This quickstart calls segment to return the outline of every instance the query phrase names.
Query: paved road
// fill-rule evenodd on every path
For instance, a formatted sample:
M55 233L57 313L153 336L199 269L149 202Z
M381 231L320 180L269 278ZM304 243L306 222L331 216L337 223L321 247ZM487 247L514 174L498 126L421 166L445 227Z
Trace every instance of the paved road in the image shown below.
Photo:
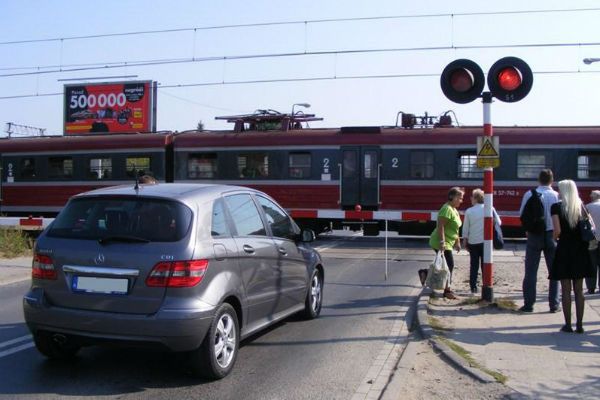
M357 248L357 242L347 239L323 239L316 244L322 251L326 265L324 305L320 318L312 321L291 318L264 332L243 342L235 369L228 378L214 382L198 381L186 373L182 356L144 350L86 347L72 364L46 361L33 347L23 323L20 300L27 287L27 282L1 286L0 299L0 398L45 398L102 396L124 398L272 399L350 399L361 386L385 345L391 342L390 335L415 299L416 269L423 264L415 261L390 261L388 281L384 280L385 259L381 240L362 241ZM397 240L391 245L406 245ZM391 252L389 258L396 258Z

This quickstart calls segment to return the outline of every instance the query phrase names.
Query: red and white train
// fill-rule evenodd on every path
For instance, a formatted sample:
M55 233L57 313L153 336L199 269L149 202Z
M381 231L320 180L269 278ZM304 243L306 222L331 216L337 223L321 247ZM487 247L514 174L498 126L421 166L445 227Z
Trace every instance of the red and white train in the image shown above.
M388 220L389 229L405 234L428 234L450 186L462 186L467 192L482 185L483 171L476 167L476 142L483 128L445 126L407 129L400 127L345 127L333 129L299 129L299 122L288 119L263 121L258 117L228 117L236 125L233 131L203 131L51 137L0 139L0 156L2 161L1 214L51 217L57 213L73 194L105 186L133 182L136 174L151 174L161 181L234 184L253 187L268 193L284 206L299 223L321 232L331 228L362 225L366 234L376 234ZM600 187L600 127L496 127L493 132L500 140L500 166L495 169L494 205L502 217L504 229L520 228L518 211L523 193L535 186L538 173L542 168L552 168L557 180L569 178L577 181L583 201L589 201L589 192ZM466 200L461 210L470 206Z

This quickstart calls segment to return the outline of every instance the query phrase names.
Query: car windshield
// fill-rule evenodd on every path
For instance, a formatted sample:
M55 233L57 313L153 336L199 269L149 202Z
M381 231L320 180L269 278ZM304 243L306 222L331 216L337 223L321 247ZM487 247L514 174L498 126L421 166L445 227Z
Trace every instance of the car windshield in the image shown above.
M101 244L116 242L140 243L151 242L173 242L178 241L185 237L191 225L192 219L192 212L186 205L173 201L139 197L85 197L70 201L65 208L57 217L50 227L47 236L54 237L92 240L99 240Z

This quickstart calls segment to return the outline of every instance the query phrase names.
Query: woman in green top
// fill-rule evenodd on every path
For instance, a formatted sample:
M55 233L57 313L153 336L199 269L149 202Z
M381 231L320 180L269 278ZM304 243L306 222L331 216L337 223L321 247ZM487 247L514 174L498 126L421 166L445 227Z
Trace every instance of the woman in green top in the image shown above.
M462 224L458 210L457 210L463 200L464 192L461 188L453 187L448 191L448 200L441 208L438 213L437 225L430 237L429 244L436 252L443 250L445 259L451 274L454 267L454 263L452 249L459 251L461 250L460 241L459 230ZM448 284L444 292L444 297L451 299L457 299Z

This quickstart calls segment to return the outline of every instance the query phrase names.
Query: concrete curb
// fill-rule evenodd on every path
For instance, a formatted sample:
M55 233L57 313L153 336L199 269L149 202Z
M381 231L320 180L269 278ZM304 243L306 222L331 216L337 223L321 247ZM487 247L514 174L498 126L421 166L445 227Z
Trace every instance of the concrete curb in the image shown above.
M459 370L469 375L480 382L485 383L493 383L497 381L494 378L486 373L478 369L473 367L463 358L458 355L443 342L436 338L436 333L429 324L428 319L428 307L429 297L432 292L431 289L424 287L419 297L417 308L417 319L419 328L424 338L428 340L436 350L440 352L445 359Z

